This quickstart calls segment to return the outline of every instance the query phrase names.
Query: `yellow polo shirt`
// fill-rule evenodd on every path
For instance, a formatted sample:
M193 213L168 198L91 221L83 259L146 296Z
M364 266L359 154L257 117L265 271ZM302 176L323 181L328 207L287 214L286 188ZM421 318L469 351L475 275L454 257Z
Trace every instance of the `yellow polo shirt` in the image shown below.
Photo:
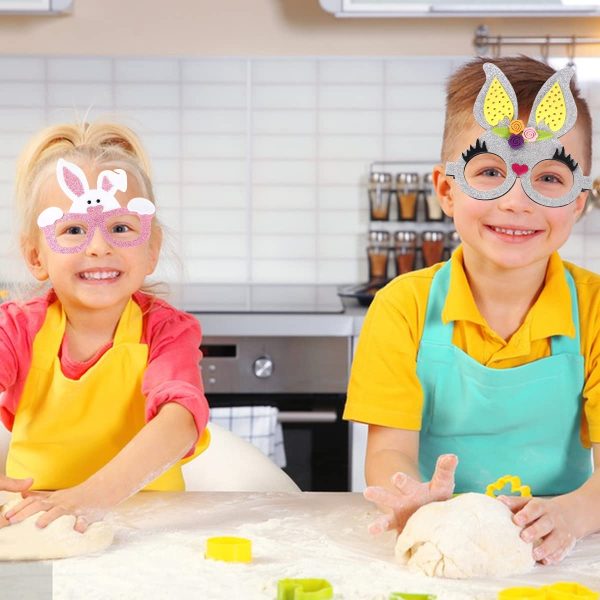
M463 266L462 247L452 254L452 267L448 294L442 313L443 323L454 321L453 343L482 365L499 369L519 366L551 355L550 338L555 335L576 335L571 315L571 297L564 270L568 270L574 278L578 296L580 322L581 352L585 360L585 380L583 392L584 416L582 423L582 440L587 447L590 442L600 443L600 276L562 260L556 252L550 257L543 289L518 330L506 341L490 328L476 306ZM423 399L423 392L416 371L417 352L424 327L428 296L433 277L443 264L399 276L377 293L366 315L353 361L344 415L345 419L395 428L420 430Z

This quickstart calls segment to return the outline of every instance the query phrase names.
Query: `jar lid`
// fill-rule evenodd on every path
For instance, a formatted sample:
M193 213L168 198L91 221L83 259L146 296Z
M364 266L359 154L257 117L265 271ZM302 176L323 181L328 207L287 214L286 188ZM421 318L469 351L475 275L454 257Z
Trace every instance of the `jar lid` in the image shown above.
M426 184L433 184L433 174L430 172L428 172L423 175L423 182Z
M371 230L368 235L369 242L388 242L390 238L390 234L388 231L378 230Z
M442 241L444 238L444 232L440 231L424 231L422 234L423 241L432 242Z
M458 244L461 242L460 236L456 230L455 230L448 232L447 236L449 241L453 243Z
M392 179L391 173L385 172L371 172L369 176L369 183L373 184L380 183L386 183L390 184Z
M402 231L396 231L394 234L394 239L398 242L412 242L416 241L417 235L415 231L404 230Z
M402 173L397 173L396 178L396 182L400 184L418 184L419 180L419 174L415 172L400 172Z

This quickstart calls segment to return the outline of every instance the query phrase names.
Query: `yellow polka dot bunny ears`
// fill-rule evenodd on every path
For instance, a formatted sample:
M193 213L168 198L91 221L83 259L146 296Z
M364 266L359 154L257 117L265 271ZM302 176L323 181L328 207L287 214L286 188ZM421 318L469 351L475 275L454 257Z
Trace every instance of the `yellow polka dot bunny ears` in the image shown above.
M504 74L496 65L486 62L483 66L486 76L486 80L474 104L474 118L486 131L461 156L460 160L446 163L446 174L454 178L466 194L478 200L493 200L507 193L519 179L524 192L535 202L543 206L554 207L564 206L575 200L580 193L591 188L591 177L585 176L575 159L566 153L558 139L574 127L577 119L577 109L569 84L575 72L570 68L561 69L546 81L536 96L527 124L519 119L518 102L512 86Z

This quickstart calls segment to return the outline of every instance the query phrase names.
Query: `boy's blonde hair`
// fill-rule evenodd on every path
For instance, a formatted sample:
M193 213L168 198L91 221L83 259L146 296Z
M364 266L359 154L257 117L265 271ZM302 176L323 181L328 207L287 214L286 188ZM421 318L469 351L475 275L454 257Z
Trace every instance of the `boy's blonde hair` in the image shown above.
M478 57L461 66L449 79L447 85L445 123L441 157L443 162L452 160L451 153L454 140L460 132L474 124L473 107L476 99L485 81L484 63L489 62L500 68L511 84L516 94L520 113L526 115L530 112L537 94L543 85L556 71L547 64L526 56L514 56L499 58L490 58ZM584 156L577 158L585 174L589 174L591 168L592 152L592 122L588 104L572 79L570 85L577 108L577 125L582 136L584 145Z
M155 203L155 199L150 178L150 165L148 157L137 135L127 127L116 123L106 122L87 123L83 122L53 125L41 131L28 143L18 160L15 187L16 204L20 223L21 241L34 239L39 233L37 222L39 211L39 201L42 187L49 177L55 176L56 163L60 157L81 166L86 165L96 169L109 168L122 168L137 179L144 197ZM160 227L154 218L153 223L153 236Z

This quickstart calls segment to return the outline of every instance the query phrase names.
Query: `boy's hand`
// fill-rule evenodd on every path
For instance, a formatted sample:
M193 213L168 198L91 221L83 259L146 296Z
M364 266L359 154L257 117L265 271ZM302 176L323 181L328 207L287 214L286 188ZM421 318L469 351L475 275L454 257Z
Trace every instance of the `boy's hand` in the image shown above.
M448 454L439 456L434 473L430 482L420 482L400 472L393 475L392 480L395 489L391 490L377 486L367 487L364 492L364 497L389 511L386 515L380 517L369 526L369 532L375 534L392 529L402 530L410 516L420 507L431 502L449 499L452 495L455 485L454 476L458 461L455 455Z
M36 522L37 527L43 528L56 519L64 515L72 515L76 517L74 529L83 534L91 522L101 520L107 511L99 508L96 494L91 493L84 484L71 488L50 492L31 492L23 494L25 499L6 514L11 525L22 521L28 517L39 512L45 511Z
M522 527L521 536L523 540L534 544L533 556L535 560L545 565L560 563L574 546L578 539L573 524L576 519L570 517L568 503L564 496L546 499L542 498L499 496L498 498L514 512L513 520L516 525Z

